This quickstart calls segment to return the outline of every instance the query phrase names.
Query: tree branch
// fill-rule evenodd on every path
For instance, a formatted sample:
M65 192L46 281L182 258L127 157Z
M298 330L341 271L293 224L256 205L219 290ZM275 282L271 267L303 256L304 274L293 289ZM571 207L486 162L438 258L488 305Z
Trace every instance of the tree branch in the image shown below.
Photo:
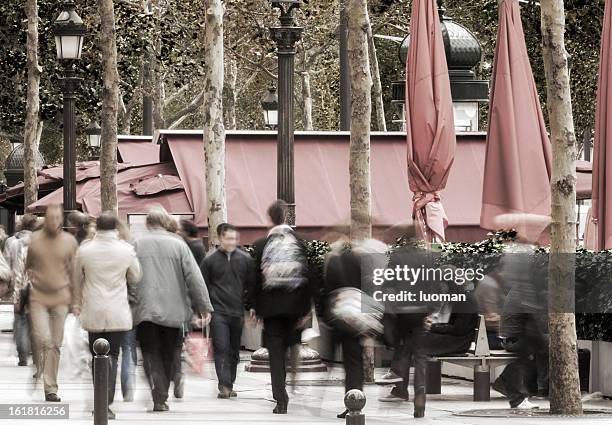
M167 98L164 101L164 107L167 107L188 89L191 83L187 83L181 87L175 92Z
M202 104L203 103L205 91L203 89L190 103L171 117L166 120L167 126L170 130L182 122L188 115L195 113Z
M23 142L23 137L16 134L9 133L4 131L0 129L0 138L3 138L8 140L13 143L19 143Z
M256 62L252 60L247 57L242 55L231 49L226 50L235 56L235 57L256 67L270 78L274 80L278 80L278 76L273 73L269 70L260 62Z

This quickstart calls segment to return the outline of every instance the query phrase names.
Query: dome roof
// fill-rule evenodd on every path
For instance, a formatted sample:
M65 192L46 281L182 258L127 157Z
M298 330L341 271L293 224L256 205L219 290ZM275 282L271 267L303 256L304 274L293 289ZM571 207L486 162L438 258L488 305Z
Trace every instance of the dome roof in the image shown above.
M461 25L455 22L450 17L444 16L445 9L443 5L443 1L438 0L438 10L441 22L440 25L445 49L447 64L449 70L464 70L468 71L477 66L481 59L482 49L479 41L470 31ZM400 48L400 61L405 64L410 41L410 37L408 35L403 41Z
M5 171L14 170L24 170L24 144L19 144L10 152L5 161ZM37 151L36 166L37 169L41 169L45 165L45 161L42 155Z

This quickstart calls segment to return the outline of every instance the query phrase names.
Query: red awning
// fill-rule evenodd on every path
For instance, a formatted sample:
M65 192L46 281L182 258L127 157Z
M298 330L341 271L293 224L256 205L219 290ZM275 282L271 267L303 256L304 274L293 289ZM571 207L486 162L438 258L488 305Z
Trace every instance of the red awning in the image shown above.
M151 138L140 140L131 138L126 140L119 139L118 148L120 162L136 165L153 164L159 162L159 145L151 143Z
M349 147L347 134L314 133L309 137L297 134L295 140L295 178L297 227L329 227L349 224L349 180L348 165ZM236 135L227 134L226 143L226 184L229 221L239 226L252 227L267 227L266 208L276 198L276 138L264 135L247 139ZM404 133L390 133L384 136L373 134L372 139L372 212L374 225L389 226L410 218L412 211L412 195L406 182L407 165L405 160L407 151ZM454 167L451 171L442 199L447 205L450 226L478 226L480 210L485 148L485 134L472 134L459 137ZM190 203L194 208L197 225L206 228L206 205L204 177L204 154L200 135L192 134L168 134L166 138Z
M177 190L161 192L151 196L140 196L133 192L131 185L136 184L142 179L160 174L167 175L177 175L176 168L170 163L156 164L123 168L117 175L117 187L120 218L126 219L128 213L145 213L154 205L161 205L170 212L177 213L190 213L191 209L184 191ZM77 184L77 201L81 206L84 212L94 216L99 215L101 211L100 190L100 178L93 178ZM60 188L27 207L29 211L44 211L48 205L63 203L63 188Z

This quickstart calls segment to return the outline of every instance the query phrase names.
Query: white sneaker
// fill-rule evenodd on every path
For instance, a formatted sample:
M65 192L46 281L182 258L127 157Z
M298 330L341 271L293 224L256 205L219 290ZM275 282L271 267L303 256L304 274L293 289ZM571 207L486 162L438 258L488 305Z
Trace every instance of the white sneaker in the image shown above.
M385 385L397 383L403 381L402 377L399 376L392 371L390 369L390 371L382 376L378 379L375 380L375 383L379 385Z
M525 398L519 405L515 407L515 409L524 410L526 410L539 409L539 405L535 404L530 402L528 398Z

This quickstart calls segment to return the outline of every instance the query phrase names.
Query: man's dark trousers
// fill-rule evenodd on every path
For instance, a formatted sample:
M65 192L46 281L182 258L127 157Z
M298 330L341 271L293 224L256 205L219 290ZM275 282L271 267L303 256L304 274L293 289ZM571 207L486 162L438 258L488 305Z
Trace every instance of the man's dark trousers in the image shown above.
M106 339L109 343L110 349L108 354L110 359L108 395L109 405L113 403L114 399L116 384L116 380L118 365L118 359L121 345L125 337L126 331L115 331L113 332L92 332L88 333L89 345L90 352L94 358L95 354L93 347L95 341L100 338ZM94 375L94 365L92 362L92 379Z
M287 348L299 343L300 341L300 333L297 327L298 320L294 318L283 316L276 316L272 317L264 318L263 340L264 346L268 349L270 365L273 399L279 403L288 403L288 395L286 391L286 356Z
M176 347L180 345L183 336L181 328L174 328L158 325L151 322L142 322L137 327L137 337L142 351L143 359L143 365L152 390L152 395L154 403L163 403L167 401L169 385L175 374L174 360Z
M240 359L240 344L243 325L243 317L237 317L215 312L212 315L210 326L214 354L215 366L220 391L223 387L231 390L235 381L237 369Z

